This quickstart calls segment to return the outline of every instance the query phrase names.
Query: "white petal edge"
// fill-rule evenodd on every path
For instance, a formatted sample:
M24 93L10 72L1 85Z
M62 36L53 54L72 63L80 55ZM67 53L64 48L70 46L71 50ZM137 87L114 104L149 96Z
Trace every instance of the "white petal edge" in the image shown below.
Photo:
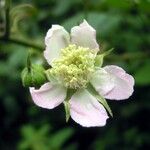
M52 25L52 26L48 31L46 35L45 40L46 50L44 52L44 56L49 64L52 65L52 61L55 59L59 58L60 54L60 51L61 49L67 47L70 42L70 36L68 32L64 29L65 28L59 25Z
M40 107L49 109L53 109L54 108L63 102L66 97L66 90L65 88L58 85L53 85L49 82L47 83L46 83L39 88L41 89L35 89L34 87L30 87L30 91L32 99L33 99L34 103Z
M109 92L114 88L114 78L107 73L103 68L99 68L93 75L91 79L90 80L91 83L95 89L99 94L103 96L104 95L105 95Z
M115 86L114 87L111 91L104 95L105 98L108 99L117 100L121 100L128 99L132 94L134 90L133 88L134 86L134 78L130 75L125 72L122 68L114 65L109 65L111 66L105 66L103 69L107 72L108 72L111 77L114 78L114 82Z
M106 111L104 107L99 103L95 97L90 94L87 90L83 89L78 91L74 94L69 102L70 102L70 114L72 119L76 122L82 126L86 127L90 127L103 126L106 124L106 120L108 119L108 116Z
M71 43L76 44L78 46L87 47L87 48L95 50L97 53L99 50L99 46L96 40L96 31L93 27L88 24L86 20L85 20L78 26L76 26L71 29Z

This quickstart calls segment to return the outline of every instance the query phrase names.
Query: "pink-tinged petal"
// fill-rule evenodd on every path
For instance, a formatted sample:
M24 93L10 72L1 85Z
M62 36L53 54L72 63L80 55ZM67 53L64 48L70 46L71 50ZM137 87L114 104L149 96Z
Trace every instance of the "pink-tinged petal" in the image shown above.
M126 73L123 69L117 66L111 65L109 66L107 66L103 68L106 71L114 78L114 82L115 86L114 87L111 91L104 95L105 98L110 99L120 100L127 99L131 96L134 90L133 88L134 84L134 78L130 75Z
M70 114L72 119L79 124L85 127L91 127L100 126L104 126L108 117L107 113L104 107L99 103L95 97L90 94L87 90L79 90L73 95L70 101Z
M99 94L103 96L104 95L105 95L109 92L114 88L114 78L111 76L110 76L108 72L107 72L102 68L101 68L95 72L90 80L91 83L95 89Z
M70 42L70 38L69 34L62 26L58 25L52 25L52 26L48 31L46 35L45 40L46 50L44 52L44 56L49 64L52 65L52 61L60 56L60 51L61 49L67 47Z
M71 30L71 41L72 43L77 45L79 46L86 47L90 49L94 49L96 52L99 51L99 46L96 40L96 33L95 29L88 24L86 20L84 20L83 23L82 23L78 26L73 27Z
M41 89L35 89L34 87L30 87L30 92L33 100L35 104L41 107L49 109L52 109L57 106L63 102L66 96L66 90L65 88L58 85L53 85L49 82L47 83L46 83L39 88Z

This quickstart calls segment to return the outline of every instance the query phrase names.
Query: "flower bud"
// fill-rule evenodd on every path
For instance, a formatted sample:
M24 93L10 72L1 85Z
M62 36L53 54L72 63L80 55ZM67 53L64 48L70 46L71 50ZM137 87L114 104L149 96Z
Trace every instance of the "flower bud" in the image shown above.
M32 65L31 64L30 69L27 67L23 69L25 70L23 70L21 75L22 79L23 86L28 87L38 87L40 86L46 82L46 77L44 71L45 71L44 68L40 65Z

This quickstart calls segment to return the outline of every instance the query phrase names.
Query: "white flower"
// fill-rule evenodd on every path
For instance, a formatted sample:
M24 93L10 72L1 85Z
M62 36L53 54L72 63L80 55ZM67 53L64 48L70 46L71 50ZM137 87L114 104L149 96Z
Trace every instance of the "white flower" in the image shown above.
M44 51L44 55L47 61L52 67L51 69L48 69L46 73L49 80L49 82L41 86L40 89L36 89L33 87L30 88L30 92L33 100L35 104L43 108L52 109L67 100L68 102L69 106L70 115L72 119L81 125L87 127L104 126L108 117L107 113L105 109L102 104L98 102L98 97L94 96L90 91L88 87L89 83L99 95L107 99L120 100L129 98L133 92L134 80L132 76L128 74L121 68L113 65L104 67L98 66L95 65L95 60L99 47L96 40L96 31L84 20L80 25L72 28L70 35L61 25L53 25L51 29L49 29L45 38L46 50ZM73 89L77 92L74 93L67 99L68 97L67 89Z

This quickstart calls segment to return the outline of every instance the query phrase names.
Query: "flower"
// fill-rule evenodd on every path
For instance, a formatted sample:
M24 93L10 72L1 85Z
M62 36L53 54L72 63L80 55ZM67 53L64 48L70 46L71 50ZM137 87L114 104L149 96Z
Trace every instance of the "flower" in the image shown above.
M96 40L96 33L95 29L88 24L85 19L80 25L72 28L70 35L61 25L52 25L51 29L49 29L45 38L46 50L44 51L44 55L51 68L46 71L46 76L49 81L43 85L38 89L33 88L35 87L30 87L30 92L33 100L35 104L43 108L52 109L64 102L68 103L66 109L73 120L81 125L86 127L103 126L106 124L106 120L109 118L107 112L105 108L110 112L106 102L103 100L107 99L116 100L121 100L129 98L133 92L134 80L132 76L128 74L121 68L117 66L113 65L102 67L101 68L101 64L96 62L99 58L101 63L103 58L104 55L97 55L99 50L99 46ZM93 87L94 92L92 92L90 87Z

